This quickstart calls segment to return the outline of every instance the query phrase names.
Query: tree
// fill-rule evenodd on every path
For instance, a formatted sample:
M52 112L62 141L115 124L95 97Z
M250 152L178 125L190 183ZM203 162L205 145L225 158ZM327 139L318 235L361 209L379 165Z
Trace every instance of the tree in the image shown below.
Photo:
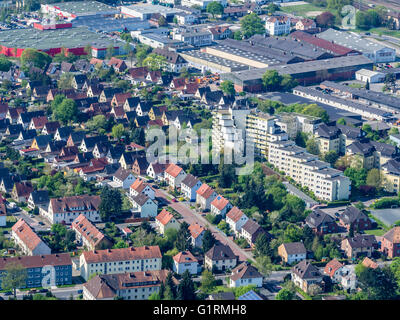
M371 268L366 268L359 270L358 279L359 284L362 289L367 295L369 300L389 300L396 299L398 296L397 292L398 288L395 276L390 267L386 267L373 269Z
M382 181L381 173L380 173L379 169L375 168L374 168L370 170L367 175L366 182L367 185L375 187L376 189L380 188Z
M214 245L216 243L216 239L215 238L209 229L206 229L205 234L204 232L202 247L204 253L205 253L211 249Z
M145 45L137 45L136 48L136 56L137 64L138 66L142 66L142 64L143 60L147 57L148 53L152 50L151 49L149 46Z
M167 24L167 22L164 16L160 16L160 19L159 17L158 22L159 26L166 26Z
M114 45L110 44L107 48L106 53L106 57L107 59L111 59L111 57L113 57L115 53Z
M269 277L272 271L272 269L271 258L267 256L260 256L256 258L256 264L255 264L259 272L265 277Z
M232 81L226 80L224 81L222 81L220 86L222 91L227 95L234 95L235 93L234 85Z
M215 15L221 15L223 12L223 6L218 2L214 1L212 2L211 2L207 5L206 10L208 13L212 14L212 15L214 19Z
M208 293L212 292L215 287L215 278L211 271L207 269L203 271L201 278L201 291L204 293Z
M143 128L135 128L131 133L130 137L131 141L140 145L143 146L145 145L145 133Z
M46 53L30 48L26 48L22 53L20 57L21 62L24 67L27 67L30 63L34 66L42 69L46 66L51 62L51 57Z
M3 276L2 281L2 288L5 290L13 290L14 296L15 300L16 298L16 289L19 288L23 287L26 285L26 281L28 276L27 271L23 265L15 262L11 262L6 265L5 270L5 276Z
M57 82L57 86L59 90L71 89L72 87L73 74L68 72L67 73L63 73L60 77L60 78Z
M73 121L77 119L78 109L76 104L74 100L65 98L65 99L61 100L63 101L54 107L53 112L55 119L59 120L65 124L66 124L70 121Z
M332 150L324 154L324 161L325 161L331 164L332 167L336 162L338 160L339 156L336 151Z
M163 70L165 68L166 62L166 58L163 56L162 56L152 53L145 58L142 63L142 66L144 66L148 68L153 71L159 70Z
M12 65L12 62L5 58L1 57L0 60L0 71L7 72L9 71Z
M275 300L293 300L293 299L295 296L294 292L288 289L284 288L282 288L277 294L275 298Z
M118 124L118 125L113 126L112 131L112 136L117 139L119 140L124 134L125 132L124 126L122 124Z
M370 90L370 84L368 78L365 86L366 91L367 90Z
M176 247L178 251L184 251L189 250L191 246L189 241L190 237L190 232L188 228L189 226L186 222L182 222L179 229L175 242L175 247Z
M318 27L329 28L334 26L335 22L335 17L332 13L327 11L322 13L316 17L316 23Z
M343 118L339 118L336 123L342 125L346 125L346 120Z
M178 286L177 291L177 299L180 300L195 300L196 298L195 290L193 281L192 280L190 274L188 270L187 270L182 274L182 279Z
M271 252L267 235L265 233L261 233L256 239L255 244L255 255L258 256L271 256Z
M358 188L361 186L366 184L367 172L368 171L364 168L357 169L349 167L345 169L344 174L345 176L349 177L353 185L357 188Z
M122 210L122 199L120 191L115 189L112 189L108 187L104 187L102 190L100 197L101 197L101 201L99 207L100 215L103 221L109 221L109 220L117 217L121 214Z
M308 289L308 293L312 296L315 296L321 293L322 289L321 288L318 284L311 284Z
M308 152L315 155L319 155L319 146L315 138L310 138L307 142L306 144L306 148Z
M275 91L280 89L282 78L276 70L267 70L262 77L262 80L263 84L267 91Z
M235 40L240 40L238 41L242 40L243 36L240 30L238 30L234 32L233 37Z
M261 18L255 13L251 13L242 18L240 22L241 24L241 31L243 35L245 38L249 38L254 35L257 34L265 34L265 25Z

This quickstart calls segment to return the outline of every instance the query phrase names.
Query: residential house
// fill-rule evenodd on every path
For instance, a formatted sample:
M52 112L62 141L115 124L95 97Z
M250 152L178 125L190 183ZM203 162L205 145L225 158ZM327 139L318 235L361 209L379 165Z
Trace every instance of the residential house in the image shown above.
M311 262L306 260L302 260L302 261L295 265L291 270L291 275L293 283L306 293L308 293L311 285L323 286L323 276L317 267L311 264Z
M152 164L151 162L146 170L146 175L152 178L157 181L160 181L164 179L164 173L165 169L169 166L169 163L165 163L153 162Z
M326 264L324 270L324 274L330 277L332 281L332 283L339 284L346 290L354 290L356 287L356 277L354 273L349 267L341 263L335 258Z
M143 176L145 175L149 164L148 163L146 157L142 157L136 157L132 165L132 171L135 175L139 176Z
M16 244L20 248L24 255L28 255L32 256L37 255L44 255L51 254L51 250L45 242L35 233L24 219L20 218L11 228L11 238Z
M307 251L303 243L301 242L293 242L289 243L285 243L281 244L278 248L278 254L282 259L285 263L290 265L294 263L297 263L306 259Z
M133 211L139 213L141 218L154 217L156 218L158 205L154 202L156 201L151 199L148 196L142 193L139 193L139 194L135 196L130 198L131 201L133 205Z
M28 199L28 204L27 202L28 208L29 208L33 210L36 207L44 207L48 206L50 200L49 199L48 190L35 190L31 192Z
M242 286L254 285L258 288L263 286L263 277L259 271L247 261L242 263L233 269L230 278L229 286L233 288L241 287Z
M184 195L187 200L191 201L195 201L196 199L196 191L201 187L202 183L198 178L190 174L187 174L185 178L182 180L181 185L181 191Z
M191 236L190 237L191 246L201 248L202 246L202 242L205 230L205 228L201 226L196 222L196 223L190 225L188 228L189 231Z
M359 231L371 229L372 227L372 221L368 218L366 214L365 214L354 206L349 206L340 214L339 219L339 224L344 227L349 231L351 227L354 231Z
M120 73L124 72L127 68L127 66L124 60L119 59L114 57L113 57L109 60L108 65L108 66L113 68L116 72Z
M272 17L267 17L265 24L266 33L271 36L274 36L288 34L290 33L291 23L291 19L287 16L274 16Z
M129 189L132 184L133 183L134 183L136 179L132 172L121 167L114 173L113 177L113 181L118 188Z
M296 30L300 30L303 31L316 28L316 24L314 20L305 18L306 19L301 19L297 22L295 26Z
M380 250L388 257L392 259L396 257L400 257L400 226L395 226L397 227L394 227L383 235L381 239L381 245Z
M179 230L179 225L180 225L174 216L170 212L165 209L164 209L155 217L156 226L159 232L163 235L165 235L166 230L171 229Z
M328 214L319 209L316 209L310 213L307 217L306 219L306 223L312 230L313 228L313 232L319 235L323 235L331 233L335 233L338 232L339 227L336 223L334 218Z
M210 187L205 183L203 183L200 188L196 191L196 202L202 210L210 210L212 201L217 197L217 193Z
M226 222L235 233L236 236L239 236L241 234L241 230L243 226L249 219L238 207L235 206L227 213L226 218Z
M232 204L226 199L221 195L219 195L211 202L210 206L210 210L212 214L217 215L221 215L224 219L225 217L227 212L232 208Z
M31 182L15 182L11 194L12 199L17 202L27 202L31 193L32 193L33 189Z
M88 250L94 251L95 250L100 250L110 248L112 247L113 243L101 232L82 214L73 221L71 225L71 229L75 232L77 240Z
M155 197L155 192L153 188L148 184L143 181L143 179L138 178L133 182L129 188L129 193L131 197L134 197L141 193L144 194L154 201Z
M362 235L357 235L351 238L347 238L341 241L341 248L344 252L346 256L350 259L354 260L361 256L365 256L370 257L377 247L377 243L375 235L368 235L364 234Z
M229 246L222 244L218 243L213 246L210 250L205 253L205 260L204 260L206 268L212 270L214 268L221 271L232 270L236 266L237 262L237 257L233 252Z
M244 224L241 229L240 237L244 238L249 244L250 246L254 246L255 242L257 239L261 234L266 234L267 238L271 238L269 234L255 221L251 219L248 219Z
M164 178L165 180L171 188L177 188L181 187L181 183L186 176L186 174L184 170L179 166L171 163L166 169L164 172Z
M178 274L182 274L186 271L187 271L192 275L196 275L198 272L198 259L194 257L192 253L189 251L183 251L173 256L173 271Z

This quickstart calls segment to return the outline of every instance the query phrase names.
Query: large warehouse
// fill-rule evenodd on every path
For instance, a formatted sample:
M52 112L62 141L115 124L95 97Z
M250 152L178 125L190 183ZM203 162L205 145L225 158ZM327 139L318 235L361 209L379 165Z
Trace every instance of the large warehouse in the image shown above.
M108 36L89 31L86 27L77 27L75 28L68 28L44 30L35 29L18 29L2 31L0 41L1 49L0 53L9 56L15 56L19 57L26 48L33 48L47 53L53 55L60 53L63 47L68 52L78 55L85 55L85 46L92 45L92 56L100 58L105 56L107 48L112 45L115 51L120 52L119 43L112 40Z
M300 85L309 85L319 83L325 80L342 81L353 79L356 71L362 68L372 70L373 62L364 56L360 55L356 56L346 56L323 60L319 60L283 65L278 65L267 68L254 69L242 71L227 73L221 75L221 80L229 80L233 82L235 86L235 90L239 92L243 91L254 92L259 92L263 90L262 79L263 74L268 70L272 69L276 70L281 74L288 74L298 81Z

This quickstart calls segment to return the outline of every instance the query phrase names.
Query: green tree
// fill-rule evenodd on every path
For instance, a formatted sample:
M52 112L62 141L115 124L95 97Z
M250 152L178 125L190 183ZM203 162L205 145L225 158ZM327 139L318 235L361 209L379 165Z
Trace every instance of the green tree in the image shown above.
M177 299L180 300L195 300L196 298L195 289L194 284L191 278L190 274L188 270L187 270L182 274L182 279L178 286L177 291Z
M48 54L38 50L30 48L26 48L22 53L20 57L21 62L24 67L27 67L30 63L34 66L41 69L48 65L51 61L51 57Z
M242 40L243 36L240 30L238 30L234 32L233 37L234 39L239 41Z
M160 16L160 19L159 17L158 22L159 26L167 26L168 24L164 16Z
M346 120L343 118L339 118L336 123L342 125L346 125Z
M58 89L63 90L68 89L72 89L72 86L73 74L68 72L62 74L57 82L57 85Z
M12 65L12 62L7 59L3 57L0 57L0 71L7 72L9 71Z
M122 124L118 124L118 125L113 126L112 131L112 136L117 139L119 140L124 134L125 132L124 126Z
M215 238L209 229L206 229L206 230L203 237L202 246L203 252L205 253L211 249L214 245L216 243L216 239Z
M206 6L206 11L212 15L214 19L215 15L221 15L223 12L223 7L219 2L213 1Z
M324 154L324 161L325 161L331 164L332 167L336 162L338 160L339 156L336 151L332 150Z
M100 197L101 197L101 201L99 207L100 215L103 221L109 221L110 219L117 218L121 214L122 210L122 199L120 191L115 189L112 189L108 187L104 187L102 190Z
M66 124L70 121L75 121L77 118L78 113L78 109L76 104L74 100L70 99L64 98L61 103L57 103L54 99L53 103L54 102L53 114L56 120L60 120L62 123Z
M319 155L319 146L315 138L311 138L307 141L306 146L306 148L308 152L315 155Z
M149 55L142 61L142 66L144 66L153 71L159 70L163 70L165 68L166 64L166 58L163 56L161 56L153 53Z
M186 222L182 222L180 226L179 230L176 237L175 243L175 247L176 247L178 251L185 251L190 249L191 247L189 239L190 239L190 232L188 228L189 226Z
M377 189L381 187L382 179L379 169L375 168L374 168L370 170L367 175L366 182L367 185L375 187Z
M216 285L215 284L215 278L211 271L207 269L203 271L201 277L201 286L200 288L203 293L208 293L212 292Z
M265 88L269 91L275 91L280 89L280 85L282 80L282 78L276 70L267 70L262 77L262 81Z
M2 288L5 290L13 290L14 297L16 300L16 289L19 288L23 287L26 285L26 281L28 276L27 271L23 265L15 262L11 262L6 265L5 270L5 274L2 279Z
M232 81L226 80L224 81L222 81L220 86L222 91L227 95L234 95L235 93L234 85Z
M115 50L114 45L110 44L107 48L106 53L106 57L107 59L111 59L111 57L113 57L115 53Z
M254 35L257 34L265 34L265 25L261 18L255 13L250 13L240 20L241 27L241 31L243 35L245 38L249 38Z
M292 291L288 289L284 288L282 288L277 294L275 298L275 300L293 300L294 296L295 298L295 293Z
M371 268L365 268L359 272L358 279L359 284L362 289L367 295L369 300L392 300L398 298L398 294L397 293L398 287L395 276L390 267L386 266L387 267L373 269Z

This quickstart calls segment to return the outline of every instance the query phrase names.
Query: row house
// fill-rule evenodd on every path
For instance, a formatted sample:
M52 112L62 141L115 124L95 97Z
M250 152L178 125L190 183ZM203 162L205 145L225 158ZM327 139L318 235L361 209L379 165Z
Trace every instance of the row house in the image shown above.
M135 196L130 198L131 204L132 202L133 207L132 209L134 213L139 213L140 217L143 218L152 217L156 217L157 213L158 206L156 202L143 193L140 193Z
M227 213L226 218L226 222L234 232L237 237L241 234L241 230L243 226L249 219L238 207L235 206Z
M172 213L171 213L165 209L163 209L156 217L155 219L156 225L157 230L163 235L165 235L166 230L171 229L179 230L179 225L180 225Z
M153 188L148 184L143 181L143 179L138 178L130 185L129 190L129 194L131 197L135 197L139 194L143 194L153 200L155 199L155 192Z
M196 202L203 211L206 210L210 210L211 208L211 204L216 197L217 197L217 193L209 186L205 183L204 182L196 192Z
M196 194L197 190L201 187L202 183L198 178L190 174L187 174L185 178L182 180L181 185L181 191L184 195L187 200L191 201L195 201L196 199Z
M223 196L219 195L211 202L210 206L210 210L212 214L217 215L221 215L224 219L225 217L227 212L232 208L232 204L226 199Z
M186 174L184 170L179 166L175 164L169 164L169 165L164 172L164 178L165 180L171 188L177 188L181 187L181 183L186 176Z
M196 247L201 248L203 243L202 242L205 231L205 229L202 225L201 227L197 222L193 224L191 224L188 228L188 229L190 233L190 242L193 247Z

